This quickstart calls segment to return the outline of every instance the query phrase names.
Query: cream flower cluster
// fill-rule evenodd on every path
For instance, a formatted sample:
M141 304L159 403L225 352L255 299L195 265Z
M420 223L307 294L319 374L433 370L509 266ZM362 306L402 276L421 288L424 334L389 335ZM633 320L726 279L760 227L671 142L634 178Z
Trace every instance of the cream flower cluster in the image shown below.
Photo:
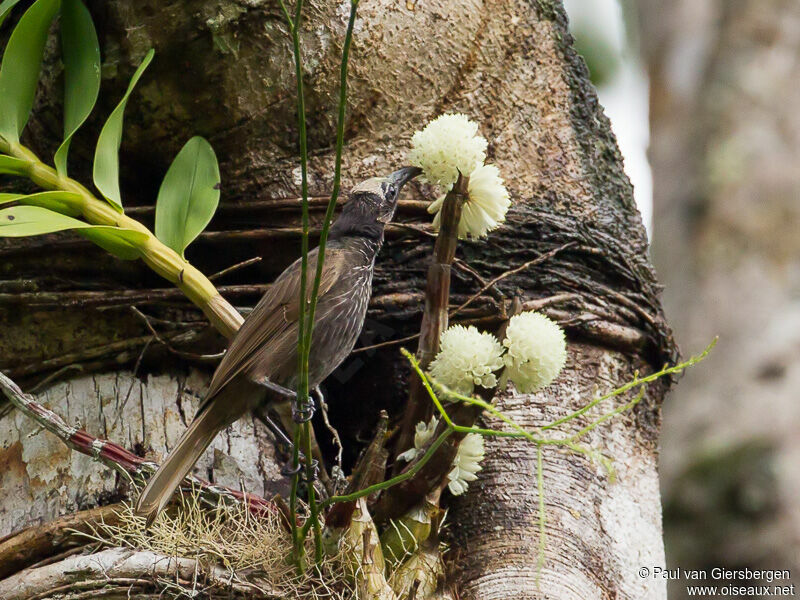
M478 125L462 114L444 114L433 120L422 130L415 133L412 138L412 148L409 154L410 163L422 168L425 179L430 183L446 187L451 186L457 181L459 173L467 175L485 162L487 143L486 139L477 135Z
M460 495L467 491L468 483L477 480L477 473L483 468L480 464L485 455L483 435L471 433L465 436L459 445L456 457L453 462L453 468L448 474L448 488L453 495Z
M511 201L496 165L485 165L487 141L477 134L477 124L462 114L445 114L430 122L423 130L416 132L412 138L412 149L408 157L411 163L422 168L425 180L443 187L448 192L457 180L460 173L468 178L468 198L464 206L458 228L459 238L471 237L476 238L484 236L503 222ZM435 214L433 225L438 229L440 222L440 211L446 195L443 195L429 206L428 211Z
M498 384L497 372L503 369L499 382L503 387L511 380L521 393L530 393L549 385L558 375L566 362L566 342L563 330L554 322L540 313L526 312L510 318L502 345L493 334L482 332L473 326L453 325L441 335L440 351L430 365L430 373L435 381L462 395L471 394L476 385L491 389ZM469 433L460 444L450 472L447 476L449 490L456 496L467 491L468 483L477 479L477 472L481 470L480 463L484 456L484 445L482 435ZM421 422L416 425L414 446L398 456L399 460L412 461L425 452L435 433L439 421L434 415L428 423Z
M476 384L489 389L498 384L495 372L503 367L503 347L492 334L481 332L473 326L456 325L449 328L442 334L440 343L441 349L430 365L430 372L438 382L461 394L471 394Z
M476 385L491 389L498 384L496 373L505 366L499 383L504 386L510 379L521 393L531 393L549 385L559 374L566 362L566 342L563 330L554 322L542 314L534 312L525 312L510 318L502 346L492 334L478 331L474 326L453 325L444 332L441 339L441 349L430 365L430 373L435 380L457 393L467 395L471 393Z
M564 331L554 322L542 314L534 312L526 312L513 317L509 322L503 344L509 351L503 356L506 367L501 382L510 379L521 393L533 392L549 385L559 374L566 362L566 343Z

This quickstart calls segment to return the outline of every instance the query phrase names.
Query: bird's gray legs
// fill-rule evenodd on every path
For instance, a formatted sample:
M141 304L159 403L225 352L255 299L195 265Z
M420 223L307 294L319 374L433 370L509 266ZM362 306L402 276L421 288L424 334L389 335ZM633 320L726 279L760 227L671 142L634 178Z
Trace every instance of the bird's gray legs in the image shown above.
M291 405L291 420L295 423L304 423L310 421L316 411L316 406L313 396L309 395L307 404L302 410L297 405L297 396L296 392L263 378L258 383L277 396L285 399L285 402L274 402L271 407L278 413L284 426L289 428L285 412L281 410L282 406ZM293 444L281 427L262 411L258 411L258 418L275 434L277 438L289 448L293 447ZM322 456L312 430L312 444L315 457L311 460L316 478ZM305 457L301 451L300 456L301 460L297 467L291 467L287 465L280 471L287 476L293 476L302 470L302 464L306 461ZM325 401L319 385L312 390L321 403ZM323 482L328 480L327 473L323 471Z
M266 412L261 406L256 409L256 417L275 435L279 442L283 444L288 448L292 448L292 442L283 430Z
M309 395L307 403L305 407L301 408L297 405L297 393L287 388L263 378L258 383L278 396L286 398L292 402L292 418L295 423L304 423L310 421L315 413L316 407L313 396ZM318 385L314 391L321 397L323 397Z
M255 415L276 437L278 444L284 446L285 452L290 452L293 447L293 443L283 430L283 428L274 421L267 413L263 406L255 409ZM299 463L295 467L285 463L281 469L281 474L288 477L293 476L303 471L306 458L302 451L299 452ZM316 459L313 461L316 473Z

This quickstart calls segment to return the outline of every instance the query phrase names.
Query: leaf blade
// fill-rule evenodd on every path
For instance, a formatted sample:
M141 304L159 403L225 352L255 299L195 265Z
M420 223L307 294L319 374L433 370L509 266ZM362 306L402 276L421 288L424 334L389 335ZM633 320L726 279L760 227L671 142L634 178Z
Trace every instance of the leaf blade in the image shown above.
M122 203L119 185L119 158L118 154L121 142L124 112L128 100L134 88L145 70L153 58L154 50L150 49L132 76L125 94L109 116L101 131L96 145L93 169L93 179L95 186L105 199L122 211Z
M4 0L0 5L0 27L9 15L14 6L20 2L20 0Z
M79 216L81 213L81 207L82 199L81 195L73 192L59 191L48 191L31 194L0 194L0 205L16 202L23 205L42 207L69 216Z
M190 139L180 151L169 168L160 187L156 204L155 219L155 231L156 237L183 257L185 249L207 226L214 214L218 205L220 194L219 188L220 178L218 163L212 147L204 138L197 136Z
M50 25L60 6L60 0L37 0L23 15L12 33L5 50L0 68L0 136L12 143L17 143L30 115L38 82L44 50Z
M138 258L139 254L137 248L149 237L144 232L108 226L91 225L65 215L37 206L21 205L0 210L0 237L27 237L69 230L74 230L116 256L127 260Z
M21 175L25 175L30 164L20 159L3 155L0 155L0 174Z
M99 43L90 13L81 0L62 0L61 23L62 52L65 78L64 113L64 139L54 156L54 163L59 176L67 177L67 157L72 136L88 117L95 105L99 93L100 83L100 56Z

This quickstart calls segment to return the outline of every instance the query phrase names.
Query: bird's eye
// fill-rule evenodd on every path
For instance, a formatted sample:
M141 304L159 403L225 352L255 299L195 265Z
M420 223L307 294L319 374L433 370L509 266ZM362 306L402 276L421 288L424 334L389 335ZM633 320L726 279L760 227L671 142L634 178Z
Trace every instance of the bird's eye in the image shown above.
M396 194L397 190L395 185L391 184L392 185L389 185L386 191L387 195L389 196L393 196Z

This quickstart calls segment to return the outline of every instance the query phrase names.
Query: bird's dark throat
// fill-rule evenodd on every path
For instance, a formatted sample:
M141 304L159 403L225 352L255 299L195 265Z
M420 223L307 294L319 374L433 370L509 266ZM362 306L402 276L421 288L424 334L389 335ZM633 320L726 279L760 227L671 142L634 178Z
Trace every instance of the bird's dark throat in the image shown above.
M353 198L344 207L342 212L330 228L329 238L333 240L350 237L364 238L380 245L383 241L385 223L379 221L374 207L369 200L358 198Z

